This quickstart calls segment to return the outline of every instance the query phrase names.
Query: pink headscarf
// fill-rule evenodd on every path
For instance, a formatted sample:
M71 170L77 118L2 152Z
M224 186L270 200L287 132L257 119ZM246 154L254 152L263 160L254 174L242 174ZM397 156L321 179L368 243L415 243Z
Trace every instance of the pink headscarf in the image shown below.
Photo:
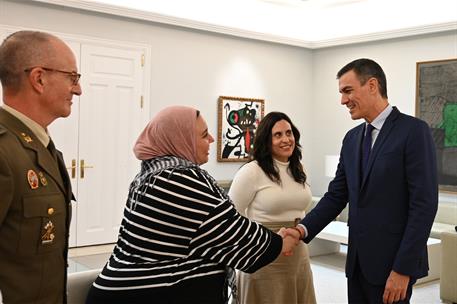
M175 156L197 163L196 156L196 149L195 128L197 117L197 110L190 107L180 106L169 106L157 113L140 135L134 147L133 151L138 159L144 160L156 157L170 155Z

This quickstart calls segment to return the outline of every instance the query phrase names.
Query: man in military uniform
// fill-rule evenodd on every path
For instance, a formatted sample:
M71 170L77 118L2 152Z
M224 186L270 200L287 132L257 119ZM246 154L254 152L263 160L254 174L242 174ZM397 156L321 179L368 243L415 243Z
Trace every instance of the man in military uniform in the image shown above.
M47 132L47 126L59 117L66 117L70 114L73 95L81 95L81 91L75 58L71 50L63 41L52 35L42 32L20 31L8 36L0 46L0 79L3 89L3 105L0 109L0 288L4 303L18 303L66 303L66 289L68 240L72 194L70 182L61 153L55 149L54 145Z

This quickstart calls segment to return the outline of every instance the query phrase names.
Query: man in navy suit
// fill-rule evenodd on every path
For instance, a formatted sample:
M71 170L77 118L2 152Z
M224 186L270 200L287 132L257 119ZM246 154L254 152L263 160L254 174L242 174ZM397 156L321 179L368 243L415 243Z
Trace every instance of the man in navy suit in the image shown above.
M425 122L402 113L388 103L386 80L383 70L377 63L369 59L358 59L344 66L337 74L341 96L341 104L348 108L352 119L365 119L363 123L349 131L344 138L335 178L329 185L328 190L318 204L300 223L297 227L304 241L308 243L349 204L349 242L346 265L349 303L408 303L412 293L412 286L418 278L426 276L428 272L427 241L437 208L438 194L435 148L429 127ZM365 135L367 129L372 131ZM289 230L291 234L297 231Z

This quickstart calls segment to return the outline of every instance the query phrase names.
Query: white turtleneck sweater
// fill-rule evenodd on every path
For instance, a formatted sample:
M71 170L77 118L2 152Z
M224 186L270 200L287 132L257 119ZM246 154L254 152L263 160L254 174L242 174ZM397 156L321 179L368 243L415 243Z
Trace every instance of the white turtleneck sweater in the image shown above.
M309 186L300 184L295 181L288 170L289 162L285 163L274 160L275 165L279 170L281 181L281 185L274 182L264 173L256 161L253 161L241 167L234 178L229 191L229 195L238 211L243 215L257 222L267 222L292 221L296 218L303 218L306 210L310 207L312 195Z

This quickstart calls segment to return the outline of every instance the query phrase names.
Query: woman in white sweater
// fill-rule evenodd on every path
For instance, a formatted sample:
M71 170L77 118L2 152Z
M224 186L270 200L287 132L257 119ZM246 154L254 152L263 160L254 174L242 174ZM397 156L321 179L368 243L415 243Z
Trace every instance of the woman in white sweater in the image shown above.
M235 175L229 193L238 211L250 219L260 223L273 231L277 231L282 227L295 227L294 220L302 218L305 214L305 210L311 205L311 192L309 187L306 183L306 175L300 162L302 156L299 142L300 134L287 115L280 112L271 112L262 119L258 127L254 141L253 160L242 167ZM271 264L252 274L237 273L238 299L240 303L286 303L291 304L316 303L312 276L307 245L302 242L293 250L293 256L280 256Z

